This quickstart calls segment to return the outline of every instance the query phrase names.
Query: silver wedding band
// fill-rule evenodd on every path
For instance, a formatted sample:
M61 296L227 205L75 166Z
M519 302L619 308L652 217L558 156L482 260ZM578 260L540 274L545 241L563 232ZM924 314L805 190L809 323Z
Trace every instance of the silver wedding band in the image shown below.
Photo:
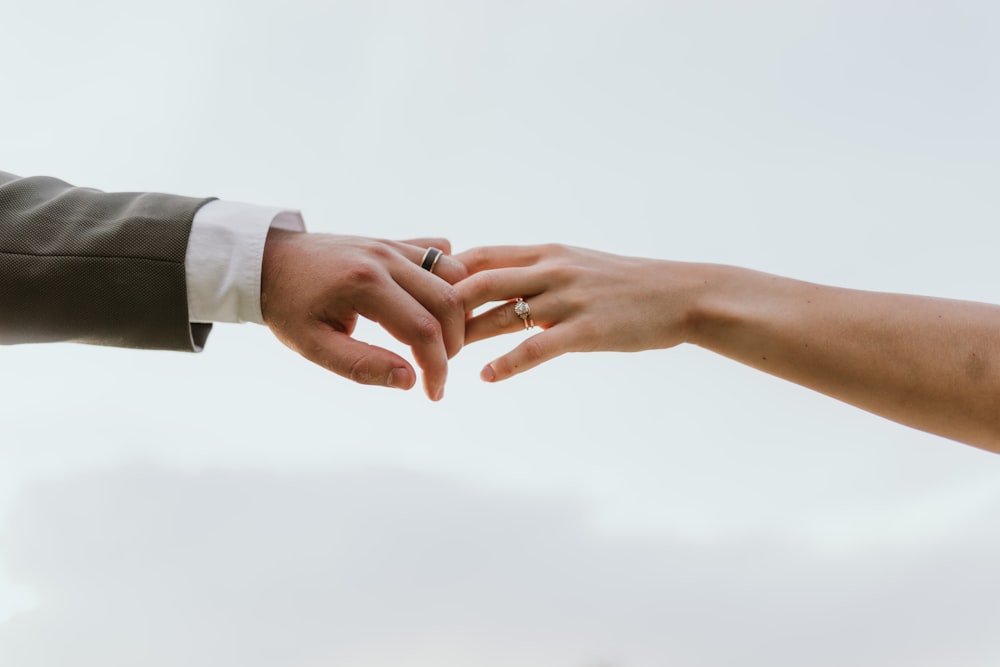
M435 247L428 247L425 252L421 261L421 268L433 273L438 261L443 254L443 251Z
M534 322L532 318L530 306L528 304L524 299L519 297L514 304L514 313L523 321L525 329L530 329L534 327Z

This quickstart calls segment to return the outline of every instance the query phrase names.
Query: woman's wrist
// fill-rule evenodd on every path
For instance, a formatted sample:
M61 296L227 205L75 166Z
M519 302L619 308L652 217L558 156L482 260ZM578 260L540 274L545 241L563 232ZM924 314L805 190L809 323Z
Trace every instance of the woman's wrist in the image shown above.
M738 267L714 264L692 264L692 270L696 279L691 290L686 319L686 342L709 349L718 349L727 335L732 333L739 324L745 321L747 308L752 306L752 301L765 290L763 285L755 285L766 275Z

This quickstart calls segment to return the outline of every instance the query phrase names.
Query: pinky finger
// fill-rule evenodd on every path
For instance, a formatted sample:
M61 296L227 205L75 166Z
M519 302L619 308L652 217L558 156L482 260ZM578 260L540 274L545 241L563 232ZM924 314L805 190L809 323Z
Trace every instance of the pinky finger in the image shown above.
M480 375L481 379L487 382L501 381L528 370L572 350L571 338L563 332L565 328L555 327L528 338L508 353L498 358L483 368Z

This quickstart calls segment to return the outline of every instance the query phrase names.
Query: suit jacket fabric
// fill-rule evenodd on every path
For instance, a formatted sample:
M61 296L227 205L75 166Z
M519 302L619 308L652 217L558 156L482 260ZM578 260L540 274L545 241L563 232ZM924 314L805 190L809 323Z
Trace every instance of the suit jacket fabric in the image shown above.
M192 220L198 209L210 200L153 193L108 193L73 186L50 177L22 178L0 171L0 344L66 341L137 348L196 350L202 347L211 325L189 323L184 262Z

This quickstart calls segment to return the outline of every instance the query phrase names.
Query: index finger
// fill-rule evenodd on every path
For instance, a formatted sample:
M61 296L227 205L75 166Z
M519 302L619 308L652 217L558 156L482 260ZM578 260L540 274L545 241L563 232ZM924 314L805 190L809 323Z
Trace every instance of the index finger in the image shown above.
M473 275L455 285L466 310L471 311L489 302L509 300L518 297L526 297L542 293L546 287L543 277L536 271L529 269L508 268L508 269L485 270Z
M358 314L378 323L397 340L410 347L416 362L423 372L425 392L433 402L441 399L448 374L448 339L456 340L456 351L461 347L465 337L465 323L462 310L454 288L415 265L401 259L385 279L374 282L360 292L353 305ZM435 300L444 306L438 314L433 311ZM447 317L449 309L454 311L451 317ZM448 298L448 292L454 293L454 297ZM436 300L432 294L441 294Z
M414 296L395 281L391 281L370 292L363 303L356 303L355 307L359 314L380 324L390 335L411 348L416 362L423 372L425 391L429 398L436 401L442 397L448 369L448 359L444 331L438 319L419 302Z

